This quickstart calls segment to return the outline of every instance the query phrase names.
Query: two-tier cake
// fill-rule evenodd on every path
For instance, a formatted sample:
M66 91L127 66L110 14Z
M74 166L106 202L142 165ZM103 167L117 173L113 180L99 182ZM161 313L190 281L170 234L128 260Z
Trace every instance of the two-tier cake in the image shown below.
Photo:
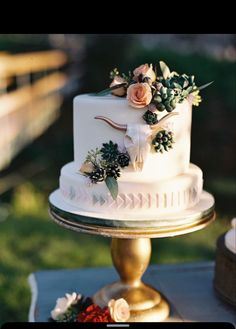
M170 214L175 214L186 209L190 209L198 204L202 194L203 182L202 170L190 162L191 131L192 105L198 105L201 100L199 93L200 89L207 86L197 87L192 76L171 72L164 62L160 62L160 69L147 64L142 65L127 75L118 73L117 68L111 72L112 83L108 89L97 94L85 94L75 97L73 117L74 127L74 161L65 165L61 170L60 181L60 196L66 204L85 212L100 214L100 217L121 219L130 218L159 218L163 215Z

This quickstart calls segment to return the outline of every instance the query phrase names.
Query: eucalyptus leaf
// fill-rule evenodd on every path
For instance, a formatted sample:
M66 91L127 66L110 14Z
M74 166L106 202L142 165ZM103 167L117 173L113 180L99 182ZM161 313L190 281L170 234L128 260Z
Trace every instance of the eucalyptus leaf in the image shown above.
M165 78L163 79L167 79L170 75L171 73L168 66L162 61L159 62L163 77Z
M118 193L118 185L117 181L114 177L108 176L107 176L105 180L106 185L110 192L113 199L116 200Z
M215 81L212 81L199 87L197 87L197 90L201 90L207 87L213 83Z

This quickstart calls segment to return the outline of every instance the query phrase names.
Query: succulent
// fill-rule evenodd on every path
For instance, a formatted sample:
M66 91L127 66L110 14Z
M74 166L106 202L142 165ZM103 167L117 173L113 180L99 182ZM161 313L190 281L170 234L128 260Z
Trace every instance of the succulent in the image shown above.
M96 167L96 169L88 175L92 183L95 184L99 182L100 182L104 181L105 177L105 171L104 169L100 167Z
M168 151L172 148L172 144L174 143L173 137L173 133L171 131L163 130L162 130L157 133L155 138L153 139L152 144L153 145L156 152L160 152L163 153L163 151Z
M149 110L148 110L144 113L143 118L146 122L147 124L152 125L157 123L158 121L157 115L156 113Z
M102 155L102 159L103 159L109 162L116 161L117 158L119 153L118 149L118 145L117 144L112 142L113 141L109 141L109 143L104 143L102 144L103 146L100 151Z
M173 111L175 109L176 105L179 101L179 94L172 89L164 86L163 84L162 87L156 92L154 96L153 101L159 111L163 111L165 110L169 112Z
M194 81L194 76L189 76L185 74L181 75L174 74L175 73L165 79L162 77L159 78L159 82L157 90L153 97L153 101L159 111L165 110L169 112L173 111L178 103L180 103L191 93L197 88Z
M119 165L123 168L129 165L130 159L129 155L126 153L120 153L118 156L117 161Z

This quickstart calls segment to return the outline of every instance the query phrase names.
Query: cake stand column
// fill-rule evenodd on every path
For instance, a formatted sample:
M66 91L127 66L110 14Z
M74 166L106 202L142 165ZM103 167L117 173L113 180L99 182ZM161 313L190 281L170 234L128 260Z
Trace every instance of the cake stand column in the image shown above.
M111 252L113 263L120 277L120 281L114 283L106 286L96 293L93 297L94 302L103 307L107 305L110 299L124 298L130 305L131 316L128 322L155 322L162 321L168 317L169 313L169 305L163 296L155 289L141 281L142 276L149 264L151 255L151 242L150 238L125 239L121 238L113 238L111 245Z

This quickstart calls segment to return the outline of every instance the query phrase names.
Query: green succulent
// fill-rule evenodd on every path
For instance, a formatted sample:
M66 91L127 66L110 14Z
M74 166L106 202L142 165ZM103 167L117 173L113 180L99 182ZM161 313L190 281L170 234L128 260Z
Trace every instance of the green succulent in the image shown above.
M184 99L197 88L194 80L194 76L189 76L185 74L180 75L175 72L171 73L168 67L164 62L160 62L163 76L158 78L158 82L156 84L156 92L154 92L153 102L159 111L165 111L170 112L174 110L177 104L183 102Z
M155 105L159 111L163 111L165 110L169 112L173 111L175 108L180 99L179 92L177 92L174 90L170 88L166 87L162 84L161 88L157 91L156 92L153 98L153 101Z
M144 113L143 118L146 122L147 124L152 125L157 123L158 122L158 118L156 113L149 110L148 110Z
M163 130L162 130L157 133L155 138L153 139L152 144L153 146L155 151L158 152L163 153L164 151L168 151L172 148L172 144L174 143L173 137L173 133L171 131Z

